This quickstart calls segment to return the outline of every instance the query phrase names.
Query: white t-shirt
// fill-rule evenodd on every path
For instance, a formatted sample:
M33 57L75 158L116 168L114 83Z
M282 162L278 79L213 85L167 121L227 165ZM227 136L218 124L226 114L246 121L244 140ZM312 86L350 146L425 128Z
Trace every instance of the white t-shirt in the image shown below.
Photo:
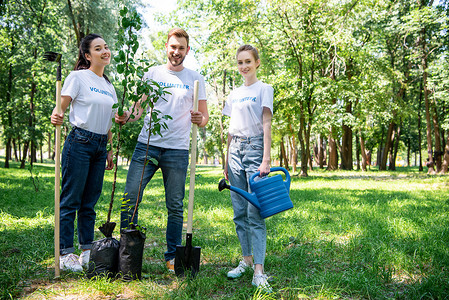
M266 84L261 81L258 81L249 86L242 86L232 91L229 95L222 112L223 114L231 117L229 131L232 136L245 137L251 137L263 134L263 107L268 107L272 113L273 111L273 89L270 85Z
M189 150L189 143L191 124L190 110L193 110L193 89L195 80L199 80L198 95L198 100L206 100L205 83L203 76L197 72L186 68L179 72L170 71L165 65L161 65L150 68L143 78L153 80L163 87L168 87L167 91L171 93L164 96L165 101L161 98L155 104L154 109L160 111L162 115L169 115L173 119L163 120L167 125L167 129L161 128L161 135L151 135L149 144L155 146L170 149L178 149ZM148 128L151 115L147 114L144 120L144 125L138 138L139 142L147 144L148 138ZM147 112L151 111L148 107Z
M69 120L72 125L98 134L107 134L112 125L112 119L115 113L112 107L117 102L117 98L115 90L112 84L106 81L105 77L100 77L89 69L72 71L66 78L61 92L62 96L69 96L72 98L69 116Z

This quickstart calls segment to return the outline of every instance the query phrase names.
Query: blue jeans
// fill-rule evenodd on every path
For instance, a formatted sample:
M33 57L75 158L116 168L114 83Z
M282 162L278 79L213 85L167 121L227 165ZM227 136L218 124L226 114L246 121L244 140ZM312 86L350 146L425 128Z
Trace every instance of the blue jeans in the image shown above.
M255 264L264 264L266 248L266 228L264 219L260 215L259 210L236 192L231 191L231 197L234 213L234 222L236 227L236 231L241 247L243 256L248 256L253 255ZM262 163L263 153L263 136L248 138L241 138L233 137L229 146L228 163L228 176L231 185L246 191L250 192L248 180L257 170Z
M161 169L164 183L166 206L168 214L166 233L167 250L164 256L167 261L175 257L176 245L180 245L182 240L183 214L183 201L185 193L185 187L189 156L188 150L169 149L152 146L149 146L148 155L148 159L152 158L158 161L157 166L150 160L145 167L142 184L140 189L139 204L142 200L142 196L145 188L157 170ZM123 198L121 214L121 228L128 228L136 205L140 182L144 165L146 149L146 144L138 142L134 151L127 175L125 190ZM132 223L138 225L138 213L137 210Z
M106 145L107 143L107 135L103 135L90 132L86 130L74 127L69 134L64 144L61 164L62 178L60 202L60 254L64 254L73 253L75 249L73 246L74 232L74 222L77 214L77 225L79 245L81 249L91 249L94 236L94 230L96 215L94 208L101 194L107 155Z

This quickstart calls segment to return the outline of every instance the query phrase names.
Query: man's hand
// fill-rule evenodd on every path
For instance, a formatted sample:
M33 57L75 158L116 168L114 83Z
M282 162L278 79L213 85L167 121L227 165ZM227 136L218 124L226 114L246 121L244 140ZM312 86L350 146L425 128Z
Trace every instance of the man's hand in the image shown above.
M195 112L194 113L191 109L190 114L191 112L191 122L199 126L203 123L203 113L199 111Z

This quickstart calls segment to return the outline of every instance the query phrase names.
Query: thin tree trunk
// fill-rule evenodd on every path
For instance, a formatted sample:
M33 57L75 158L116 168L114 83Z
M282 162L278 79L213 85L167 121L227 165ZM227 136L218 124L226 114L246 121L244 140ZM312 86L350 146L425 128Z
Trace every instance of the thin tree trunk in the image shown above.
M6 104L10 104L12 100L13 75L13 68L12 63L9 63L8 72L8 79L6 95ZM12 138L10 134L8 134L7 138L6 147L5 164L5 168L9 168L9 162L11 158L11 144ZM12 119L13 115L11 109L7 108L7 123L9 128L13 128L13 123ZM15 48L15 45L14 36L11 36L11 52L13 52Z
M281 156L284 163L284 167L288 170L289 168L288 163L288 159L285 148L284 139L282 136L280 145L281 147Z
M29 143L29 141L25 141L22 157L20 167L20 169L24 169L25 167L25 165L27 157L29 146L30 141Z
M442 165L441 172L442 174L446 174L448 173L449 161L449 131L447 134L447 138L445 148Z
M420 37L421 41L422 50L421 55L421 66L423 71L422 78L423 89L425 106L426 112L426 128L427 150L428 156L427 160L428 174L435 174L435 166L433 156L432 128L431 117L431 109L429 97L429 93L427 85L427 79L428 75L427 68L426 42L425 35L426 37L426 28L422 28Z
M422 139L421 130L422 124L421 126L422 119L421 115L422 103L423 94L422 89L422 82L420 82L420 90L418 106L418 142L419 162L419 171L421 172L423 171L422 156Z
M319 168L322 169L324 168L324 148L323 146L324 142L323 137L320 133L319 138L318 152L319 154Z
M438 114L435 101L433 101L432 105L431 105L433 109L433 126L435 138L435 149L434 160L436 167L436 171L437 173L441 172L442 166L442 155L444 154L442 150L441 143L440 127L439 125Z
M298 133L298 139L300 143L301 151L301 163L300 176L305 177L309 176L308 175L307 171L308 157L306 151L306 147L303 135L304 126L303 121L305 121L306 120L301 120L300 123L300 129ZM303 119L302 117L299 119Z
M388 129L385 141L385 146L382 152L382 156L380 165L379 166L379 170L386 170L386 164L388 156L389 150L391 147L392 138L395 124L394 121L391 121Z
M342 126L343 135L342 138L342 150L341 165L341 169L346 170L353 170L353 162L352 141L353 137L352 130L348 125L344 124ZM346 106L346 113L351 114L352 112L352 105L350 101Z
M360 162L360 154L359 139L357 137L357 133L355 134L356 150L356 170L360 170L361 169Z
M361 155L362 159L361 168L363 172L366 172L367 160L367 156L365 146L365 142L362 135L361 130L359 134L359 135Z
M292 159L291 162L292 166L292 170L295 174L297 171L297 156L298 158L297 150L296 139L294 135L292 135L291 138L292 152L291 150L292 155ZM290 123L290 128L292 128L291 125Z
M394 151L394 145L396 137L396 125L395 128L393 130L390 143L390 147L387 149L388 153L389 163L388 170L394 171L396 170L395 166Z

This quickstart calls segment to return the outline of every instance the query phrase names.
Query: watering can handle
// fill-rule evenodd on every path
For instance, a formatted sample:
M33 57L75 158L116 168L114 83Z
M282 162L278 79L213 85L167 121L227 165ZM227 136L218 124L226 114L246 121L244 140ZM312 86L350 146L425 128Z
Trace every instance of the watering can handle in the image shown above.
M284 182L285 186L286 184L287 192L290 188L290 175L288 171L284 168L280 167L272 167L271 169L270 167L270 172L281 171L286 175L286 179ZM258 171L252 175L249 180L250 184L252 182L254 182L254 178L260 175L260 172Z

